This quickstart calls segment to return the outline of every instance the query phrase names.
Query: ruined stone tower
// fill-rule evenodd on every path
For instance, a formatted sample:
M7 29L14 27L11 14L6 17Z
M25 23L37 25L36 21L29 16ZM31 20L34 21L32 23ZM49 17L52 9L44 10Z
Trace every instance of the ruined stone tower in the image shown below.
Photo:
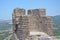
M16 35L17 37L17 39L15 38L14 40L20 39L18 40L25 40L25 39L28 35L29 31L28 24L28 18L25 14L25 10L23 9L16 8L15 10L14 8L13 17L13 30L15 35L14 36Z
M52 35L53 34L52 29L52 20L50 16L46 16L46 10L44 9L36 9L28 10L28 15L25 15L25 9L16 8L15 10L14 8L13 16L12 17L13 25L13 29L14 33L17 37L19 40L25 40L29 35L31 31L34 32L43 32L49 35Z
M29 23L30 31L37 31L44 32L50 35L52 35L52 20L50 16L46 16L46 10L44 9L35 9L31 10L28 10L29 19Z

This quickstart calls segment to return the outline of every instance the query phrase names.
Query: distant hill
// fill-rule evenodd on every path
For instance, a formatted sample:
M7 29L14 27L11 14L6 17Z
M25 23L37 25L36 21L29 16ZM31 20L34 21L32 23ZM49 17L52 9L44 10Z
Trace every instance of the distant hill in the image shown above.
M11 28L12 24L11 25L11 20L0 20L0 30L6 30Z
M55 33L55 34L60 35L60 15L56 15L58 16L54 16L52 17L53 21L53 29Z
M4 20L0 19L0 24L8 23L12 23L12 21L10 20Z

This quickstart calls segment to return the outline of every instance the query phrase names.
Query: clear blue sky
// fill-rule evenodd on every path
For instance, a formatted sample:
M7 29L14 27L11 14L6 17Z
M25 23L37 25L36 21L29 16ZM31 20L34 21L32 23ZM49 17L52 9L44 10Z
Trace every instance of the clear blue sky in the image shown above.
M40 8L45 8L46 10L46 15L51 16L60 15L60 0L0 0L0 19L3 19L8 20L12 18L12 15L13 9L19 7L19 8L23 8L27 10L29 9Z

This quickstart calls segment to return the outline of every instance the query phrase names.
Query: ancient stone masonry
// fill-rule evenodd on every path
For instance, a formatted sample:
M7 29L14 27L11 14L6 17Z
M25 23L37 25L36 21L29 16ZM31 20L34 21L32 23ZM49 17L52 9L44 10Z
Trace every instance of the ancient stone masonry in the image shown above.
M51 29L52 25L52 20L50 16L46 16L46 12L45 9L35 9L31 10L28 10L29 19L29 23L30 31L40 31L41 32L42 31L50 35L52 35L52 27Z
M14 33L18 36L16 37L20 40L24 40L28 35L29 31L28 28L29 30L28 25L28 18L29 17L25 16L25 10L23 9L16 8L15 10L14 8L13 19L13 27ZM14 38L14 40L15 40L15 39Z
M49 35L53 35L52 28L52 20L50 16L46 16L46 10L44 9L36 9L28 10L28 15L25 15L25 9L17 8L15 9L14 10L12 15L13 29L14 33L17 37L17 39L22 40L26 40L26 39L29 35L31 31L34 32L43 32ZM14 40L16 40L15 37Z

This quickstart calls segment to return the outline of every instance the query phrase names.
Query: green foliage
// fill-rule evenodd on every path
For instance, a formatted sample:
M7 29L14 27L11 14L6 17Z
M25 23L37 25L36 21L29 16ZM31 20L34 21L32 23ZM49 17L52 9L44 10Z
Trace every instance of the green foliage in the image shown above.
M60 34L58 34L55 32L53 32L53 36L60 36Z
M12 35L10 39L12 40L13 33L11 33L8 31L6 32L1 32L0 35L0 40L2 40L7 39L5 40L9 39L9 36Z

